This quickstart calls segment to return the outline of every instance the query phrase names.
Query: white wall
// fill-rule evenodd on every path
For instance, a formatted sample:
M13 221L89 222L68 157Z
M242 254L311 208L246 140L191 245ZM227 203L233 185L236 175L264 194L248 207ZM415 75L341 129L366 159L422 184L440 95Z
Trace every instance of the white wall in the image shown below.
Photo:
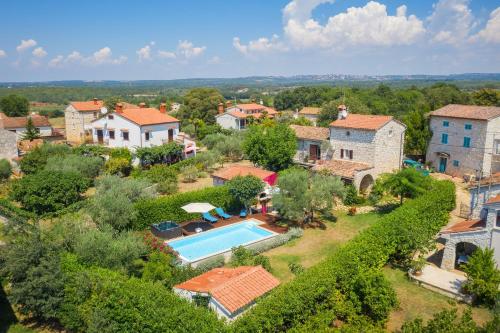
M38 130L41 137L47 136L51 136L52 134L52 127L48 126L44 126L42 127L37 127ZM14 130L16 131L17 139L18 141L22 139L26 130L25 126L20 128L10 129L8 130Z
M496 262L497 266L497 268L500 268L500 228L494 228L492 231L491 243L490 248L494 249L494 258Z
M226 113L227 114L223 114L216 116L216 121L222 128L227 129L239 129L239 119L231 115Z

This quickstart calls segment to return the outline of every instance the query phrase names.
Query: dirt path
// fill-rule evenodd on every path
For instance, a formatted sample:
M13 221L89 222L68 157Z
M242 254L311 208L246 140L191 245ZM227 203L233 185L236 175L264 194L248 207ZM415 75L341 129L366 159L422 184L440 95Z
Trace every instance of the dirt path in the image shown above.
M445 228L447 228L461 221L466 219L460 216L461 204L470 205L471 196L467 189L467 185L462 178L453 177L443 174L437 173L433 173L431 177L441 180L450 180L455 184L456 188L456 206L454 210L450 214L450 218L448 223Z

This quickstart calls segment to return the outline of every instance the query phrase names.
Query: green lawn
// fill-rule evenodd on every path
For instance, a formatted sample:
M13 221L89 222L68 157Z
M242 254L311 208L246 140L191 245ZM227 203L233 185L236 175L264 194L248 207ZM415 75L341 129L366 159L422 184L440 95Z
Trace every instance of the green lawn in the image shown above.
M456 306L461 312L468 306L455 301L447 297L419 286L408 279L406 273L400 270L386 267L382 271L397 292L399 303L399 309L392 312L386 328L390 331L398 330L405 321L414 319L420 317L425 320L429 319L436 313L446 309L450 309ZM482 324L492 319L492 313L487 309L474 307L472 310L474 320L478 323Z
M371 225L381 217L376 213L369 213L354 216L350 216L343 214L339 216L337 222L325 222L326 229L306 229L303 236L284 245L266 252L263 254L269 257L274 275L282 281L287 281L294 278L288 267L288 263L297 263L307 268L319 262L335 251L340 245L350 240L362 230Z

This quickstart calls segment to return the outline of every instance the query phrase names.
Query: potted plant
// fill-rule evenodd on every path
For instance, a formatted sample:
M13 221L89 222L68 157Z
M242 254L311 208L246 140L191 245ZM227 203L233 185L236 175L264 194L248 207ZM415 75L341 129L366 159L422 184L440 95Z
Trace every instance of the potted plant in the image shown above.
M423 256L419 256L418 258L413 260L411 266L412 274L416 276L418 276L422 275L422 270L426 264L426 261L424 257Z

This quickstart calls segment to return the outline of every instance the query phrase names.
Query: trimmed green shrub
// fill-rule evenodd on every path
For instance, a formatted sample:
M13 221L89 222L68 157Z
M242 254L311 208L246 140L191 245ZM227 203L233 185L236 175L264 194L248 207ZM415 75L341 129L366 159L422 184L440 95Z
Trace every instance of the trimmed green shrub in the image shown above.
M196 202L208 202L217 207L222 207L227 211L235 210L238 206L230 194L226 186L208 187L198 191L175 194L175 195L148 200L139 201L135 206L137 210L137 217L133 225L134 229L138 230L142 230L148 227L152 224L165 220L171 220L177 222L183 222L197 218L201 218L199 214L190 214L185 212L181 207L189 203Z
M12 167L9 161L5 159L1 159L0 162L0 181L8 179L12 173Z
M110 159L111 158L122 158L127 159L130 163L132 160L132 155L129 149L127 148L112 148L109 152Z
M363 203L364 202L364 198L358 195L356 188L351 184L351 185L346 186L346 190L345 197L342 202L346 205L358 205Z
M111 175L128 176L130 173L132 169L131 162L126 158L121 157L117 157L115 158L111 158L106 162L105 167L106 173Z
M305 271L289 283L276 289L247 313L235 321L232 328L237 332L271 332L286 331L307 321L318 313L331 310L340 320L347 320L354 315L369 318L374 321L384 321L394 303L391 294L381 276L375 275L376 285L384 286L384 291L379 301L368 290L362 291L356 282L365 275L380 269L391 259L398 260L410 257L415 251L426 247L432 238L448 220L448 214L455 206L455 189L453 183L446 181L433 181L431 190L413 200L409 200L402 206L390 212L370 228L364 231L321 263ZM350 310L355 312L346 316L338 305L353 302L360 304ZM383 304L377 305L380 300ZM341 303L336 300L343 299Z

